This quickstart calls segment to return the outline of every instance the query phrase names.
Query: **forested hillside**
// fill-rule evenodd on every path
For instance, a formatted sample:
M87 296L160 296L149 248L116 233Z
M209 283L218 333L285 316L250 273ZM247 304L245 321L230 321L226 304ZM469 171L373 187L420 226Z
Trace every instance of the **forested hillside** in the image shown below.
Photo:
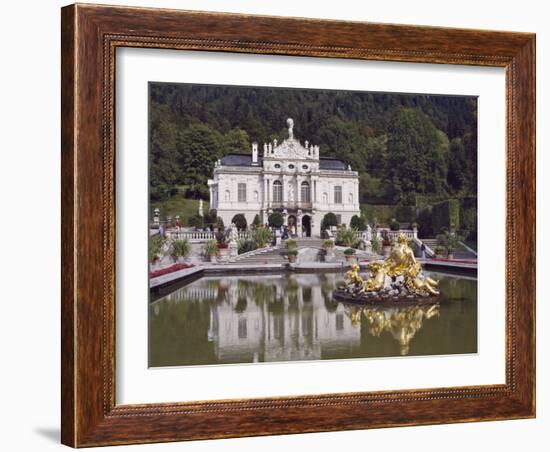
M188 197L207 199L206 180L211 176L215 160L229 152L250 152L250 142L262 143L276 138L280 141L287 137L286 118L293 117L295 137L320 145L321 155L342 159L360 173L360 197L363 204L410 204L416 197L432 202L453 197L475 196L477 191L477 101L475 97L397 94L362 92L150 83L150 187L152 200L162 200L174 194L178 187L184 186Z

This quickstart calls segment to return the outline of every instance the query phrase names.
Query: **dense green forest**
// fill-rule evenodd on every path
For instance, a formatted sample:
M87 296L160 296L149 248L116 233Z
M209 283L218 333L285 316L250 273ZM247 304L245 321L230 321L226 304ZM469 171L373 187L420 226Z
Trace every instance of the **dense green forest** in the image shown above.
M287 137L286 118L293 117L295 137L320 145L321 156L340 158L360 173L360 198L363 205L424 205L451 198L475 197L477 192L477 101L475 97L275 88L150 83L149 127L150 147L150 191L152 200L161 201L184 189L186 197L208 199L206 180L211 176L215 161L228 152L250 152L251 142L263 143L276 138L280 141Z

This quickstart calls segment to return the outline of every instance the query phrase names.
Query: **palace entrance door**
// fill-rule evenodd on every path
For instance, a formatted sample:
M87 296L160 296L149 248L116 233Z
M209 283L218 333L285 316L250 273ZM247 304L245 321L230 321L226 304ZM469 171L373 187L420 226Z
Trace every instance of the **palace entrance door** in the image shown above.
M308 215L303 215L302 218L302 224L303 236L306 237L311 237L311 217Z

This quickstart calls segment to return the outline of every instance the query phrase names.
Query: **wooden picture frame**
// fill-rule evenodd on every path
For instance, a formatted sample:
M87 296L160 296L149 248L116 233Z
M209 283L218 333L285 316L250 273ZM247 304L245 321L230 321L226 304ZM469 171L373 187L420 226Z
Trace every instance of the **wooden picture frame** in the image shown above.
M534 34L366 23L75 4L62 8L62 361L62 443L76 447L187 440L477 421L527 418L535 417L535 38ZM354 393L200 402L180 402L140 405L116 405L115 400L115 104L115 50L119 47L137 47L338 58L501 67L506 69L506 384L499 385Z

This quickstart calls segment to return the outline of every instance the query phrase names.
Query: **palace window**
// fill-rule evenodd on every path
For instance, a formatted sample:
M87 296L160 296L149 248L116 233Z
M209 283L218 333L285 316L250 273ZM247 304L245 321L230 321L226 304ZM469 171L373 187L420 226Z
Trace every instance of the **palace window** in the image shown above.
M309 169L308 168L308 166L306 165L302 165L302 169L305 170Z
M273 202L278 202L278 203L282 202L283 196L283 189L281 181L277 181L279 180L273 182Z
M247 201L246 192L246 184L244 183L238 183L238 202L245 202Z
M238 338L241 339L246 339L247 337L247 320L244 316L244 318L239 318L238 323Z
M274 164L274 168L276 169L280 169L281 167L281 165L279 164Z
M337 204L342 204L342 187L340 186L335 186L334 189L334 203Z
M289 164L288 167L291 171L292 170L295 168L295 165L291 164Z
M308 182L305 181L301 183L301 201L305 203L310 203L311 201L311 195L310 186Z

